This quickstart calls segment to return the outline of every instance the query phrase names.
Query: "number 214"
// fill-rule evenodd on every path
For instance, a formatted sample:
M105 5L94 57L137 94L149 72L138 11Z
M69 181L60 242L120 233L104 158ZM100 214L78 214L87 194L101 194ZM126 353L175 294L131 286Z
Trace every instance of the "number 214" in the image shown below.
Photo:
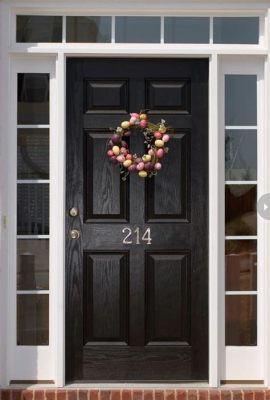
M136 246L137 245L141 244L141 241L143 241L147 242L147 245L150 245L152 242L151 233L151 229L149 228L146 229L142 236L141 237L141 232L139 227L138 226L132 233L132 231L133 230L128 227L124 227L122 231L124 234L127 233L123 240L123 244L132 244L133 242L132 238L132 234L134 232L135 237L136 241L135 239Z

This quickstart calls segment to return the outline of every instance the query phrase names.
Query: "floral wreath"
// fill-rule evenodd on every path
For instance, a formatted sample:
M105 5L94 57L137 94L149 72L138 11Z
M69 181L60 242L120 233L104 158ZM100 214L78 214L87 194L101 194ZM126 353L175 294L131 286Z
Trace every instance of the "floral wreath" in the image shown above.
M114 132L107 144L107 155L112 163L120 165L120 172L122 175L122 180L126 180L126 179L130 172L137 172L140 177L145 178L154 176L162 167L161 160L168 151L167 143L170 139L169 133L171 129L165 126L165 120L161 120L159 123L155 124L148 120L147 111L142 111L144 112L130 114L130 120L124 121L121 124ZM144 135L146 148L147 148L146 153L141 156L131 153L125 140L123 140L124 137L128 137L135 131L139 131Z

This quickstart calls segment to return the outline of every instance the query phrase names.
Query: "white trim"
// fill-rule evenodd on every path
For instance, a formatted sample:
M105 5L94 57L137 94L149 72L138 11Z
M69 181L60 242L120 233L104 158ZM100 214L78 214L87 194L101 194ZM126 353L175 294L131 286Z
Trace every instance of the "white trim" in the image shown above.
M49 124L45 125L35 124L31 124L33 125L17 125L17 128L20 129L49 129L50 127L50 125Z
M258 278L257 301L257 346L246 347L234 346L225 346L225 362L221 378L223 380L252 380L260 380L264 379L264 372L263 365L265 344L264 341L264 331L265 327L264 318L264 311L266 306L264 300L264 272L266 268L265 257L265 251L263 227L265 223L258 217L258 231L257 235L258 253ZM257 75L257 95L258 125L257 129L258 133L257 138L258 144L257 148L258 154L258 198L264 193L263 189L264 185L265 177L263 172L265 159L262 155L265 150L263 143L265 139L266 133L264 129L264 84L263 65L264 61L246 57L229 57L222 60L222 76L223 82L222 91L224 97L224 78L226 74ZM250 239L256 239L256 236L251 237L247 236L234 237L228 236L225 240ZM225 123L220 135L225 132ZM222 112L224 115L224 107Z
M225 126L225 130L257 130L257 126Z
M49 239L50 237L50 235L17 235L17 239L24 240L25 238L25 240L29 239L27 240L36 239Z
M16 58L12 61L11 70L11 88L10 93L11 97L9 119L10 117L9 141L10 145L9 150L9 159L13 166L9 170L9 188L8 192L9 202L9 254L8 272L9 278L8 290L10 294L9 298L7 332L8 341L7 346L8 362L7 381L29 379L29 376L43 380L53 379L54 371L52 367L54 358L57 354L53 350L53 346L55 330L55 306L50 288L49 305L50 309L49 316L49 325L50 329L49 342L49 346L16 346L16 296L18 292L16 288L16 245L17 239L41 239L53 237L53 228L52 211L55 207L50 195L50 224L52 231L50 235L17 235L16 214L15 216L17 194L16 196L17 180L16 174L17 168L16 164L17 146L17 126L16 122L17 104L17 74L26 72L46 73L50 73L50 118L53 127L54 123L55 104L53 102L55 95L55 89L53 83L54 71L55 67L52 59L43 57L29 58L30 57L20 59ZM54 257L52 246L54 240L50 240L50 271L54 271L57 267L57 262ZM53 187L54 176L57 171L51 170L51 178L49 182ZM53 150L53 142L51 139L50 144L50 160ZM50 274L50 285L54 281L52 272ZM27 363L22 361L27 359Z
M66 26L67 28L66 21L67 23L66 19L66 15L64 15L62 21L62 42L65 43L66 43Z
M257 183L257 181L225 181L225 185L256 185Z
M257 295L258 293L258 291L226 291L225 294L225 295L229 296L227 295Z
M219 125L218 114L218 82L219 78L218 65L218 60L217 55L213 55L210 60L209 71L209 162L209 385L215 387L219 386L220 366L220 338L219 331L220 327L219 296L220 290L219 285L222 272L218 267L220 263L220 245L223 245L222 237L220 237L220 212L223 212L219 208L219 195L222 191L219 175L219 162L223 147L220 142L219 136L217 134Z
M225 236L225 240L257 240L257 236Z
M209 234L209 288L209 308L210 319L209 332L210 346L209 360L210 386L217 387L223 371L228 372L224 355L224 321L222 315L224 311L224 191L224 136L216 133L224 131L224 118L218 111L224 106L222 95L223 85L219 67L220 60L232 63L236 60L243 60L254 65L265 56L269 55L269 15L264 15L269 6L268 2L253 3L229 1L217 3L173 2L136 2L127 0L112 3L87 1L74 2L69 0L61 1L10 1L4 4L0 1L0 46L1 52L0 75L9 78L9 64L8 53L14 65L29 67L33 65L45 65L51 61L52 71L56 59L56 75L51 82L51 88L55 94L51 99L52 115L51 126L37 126L51 129L51 192L51 196L59 202L50 210L51 236L55 239L50 252L50 261L55 263L54 277L50 279L50 306L55 306L51 321L55 328L50 337L53 354L52 358L48 359L46 346L31 347L23 346L17 361L19 367L23 368L26 359L38 356L38 363L50 369L50 378L55 378L56 386L63 386L65 382L64 348L65 344L64 329L64 283L65 237L64 226L65 204L65 101L65 61L67 56L152 57L210 57L209 91L210 95L209 112L210 117L209 140L209 203L210 207ZM226 45L208 44L204 45L180 44L137 45L133 44L52 44L15 44L15 14L44 13L53 15L84 15L89 12L93 15L135 15L139 8L144 15L185 15L189 16L240 15L257 15L266 22L261 27L259 45ZM5 79L0 94L0 109L3 113L3 117L0 121L1 141L0 151L7 148L7 154L3 150L0 159L1 170L9 169L8 192L7 183L0 174L0 182L1 193L0 212L4 216L8 207L9 226L8 233L9 242L7 247L6 235L1 235L1 240L0 287L0 310L5 320L5 311L14 307L14 298L6 296L6 271L3 266L15 266L15 241L16 221L14 216L16 175L16 168L14 164L16 144L13 137L17 124L13 121L15 108L14 79L10 90L8 87L10 79ZM0 364L0 383L7 385L10 374L14 361L6 345L6 338L12 331L12 322L4 333L0 329L0 358L8 361L8 366ZM264 191L270 191L270 140L264 132L263 136L264 166L263 172ZM227 357L246 360L244 352L250 355L246 358L256 366L256 350L249 348L242 349L227 347L226 351ZM270 241L270 224L264 221L264 266L270 259L270 249L266 246ZM269 343L270 333L269 305L260 307L267 322L265 330L267 334L265 342ZM266 382L270 383L270 346L265 344L268 356L264 359ZM270 285L270 272L265 277L264 288L269 291ZM266 94L265 111L269 108L270 89L268 84L268 90ZM258 237L229 237L225 239L251 240ZM266 75L269 81L270 69L269 60L266 66ZM14 288L12 272L9 277L9 287ZM172 385L155 384L155 387L172 387ZM44 371L41 367L38 377L42 379ZM268 128L270 125L270 116L266 111ZM263 367L259 366L258 375L262 376ZM32 236L17 236L21 239L30 239ZM110 384L111 387L126 386L122 384ZM48 234L33 238L50 238ZM238 57L236 55L249 55L253 58ZM32 368L31 373L36 377L37 370ZM35 128L32 124L21 128ZM14 107L9 107L9 96ZM6 121L9 114L10 126ZM1 233L6 231L0 225ZM255 127L243 127L251 130ZM258 133L263 131L259 126ZM266 35L263 39L263 29ZM8 308L5 303L8 299Z
M17 180L17 184L49 184L50 182L50 180L34 179L28 180L30 179L26 179L24 180Z
M51 292L48 290L17 290L17 295L21 295L38 294L48 294Z

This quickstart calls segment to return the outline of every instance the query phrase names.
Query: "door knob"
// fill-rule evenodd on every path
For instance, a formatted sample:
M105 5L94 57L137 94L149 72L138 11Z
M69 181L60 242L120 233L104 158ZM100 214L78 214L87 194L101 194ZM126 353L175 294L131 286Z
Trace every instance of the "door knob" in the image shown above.
M71 230L69 234L70 239L75 240L80 238L80 232L78 230L74 229L75 230Z
M79 212L78 208L76 207L72 207L71 209L70 207L69 214L71 217L75 217L78 216Z

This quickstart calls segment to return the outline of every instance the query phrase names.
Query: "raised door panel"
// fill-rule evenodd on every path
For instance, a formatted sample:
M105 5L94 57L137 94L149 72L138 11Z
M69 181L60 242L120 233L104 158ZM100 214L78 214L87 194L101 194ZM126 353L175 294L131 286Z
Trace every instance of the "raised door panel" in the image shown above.
M106 144L111 134L102 130L88 131L85 131L85 156L84 160L85 164L85 187L84 210L85 222L124 222L128 221L129 217L128 188L128 182L123 182L120 177L119 168L109 163L106 153Z
M128 295L129 291L128 286L129 275L128 260L128 253L107 252L93 253L86 252L84 258L84 345L94 344L123 343L128 343Z

